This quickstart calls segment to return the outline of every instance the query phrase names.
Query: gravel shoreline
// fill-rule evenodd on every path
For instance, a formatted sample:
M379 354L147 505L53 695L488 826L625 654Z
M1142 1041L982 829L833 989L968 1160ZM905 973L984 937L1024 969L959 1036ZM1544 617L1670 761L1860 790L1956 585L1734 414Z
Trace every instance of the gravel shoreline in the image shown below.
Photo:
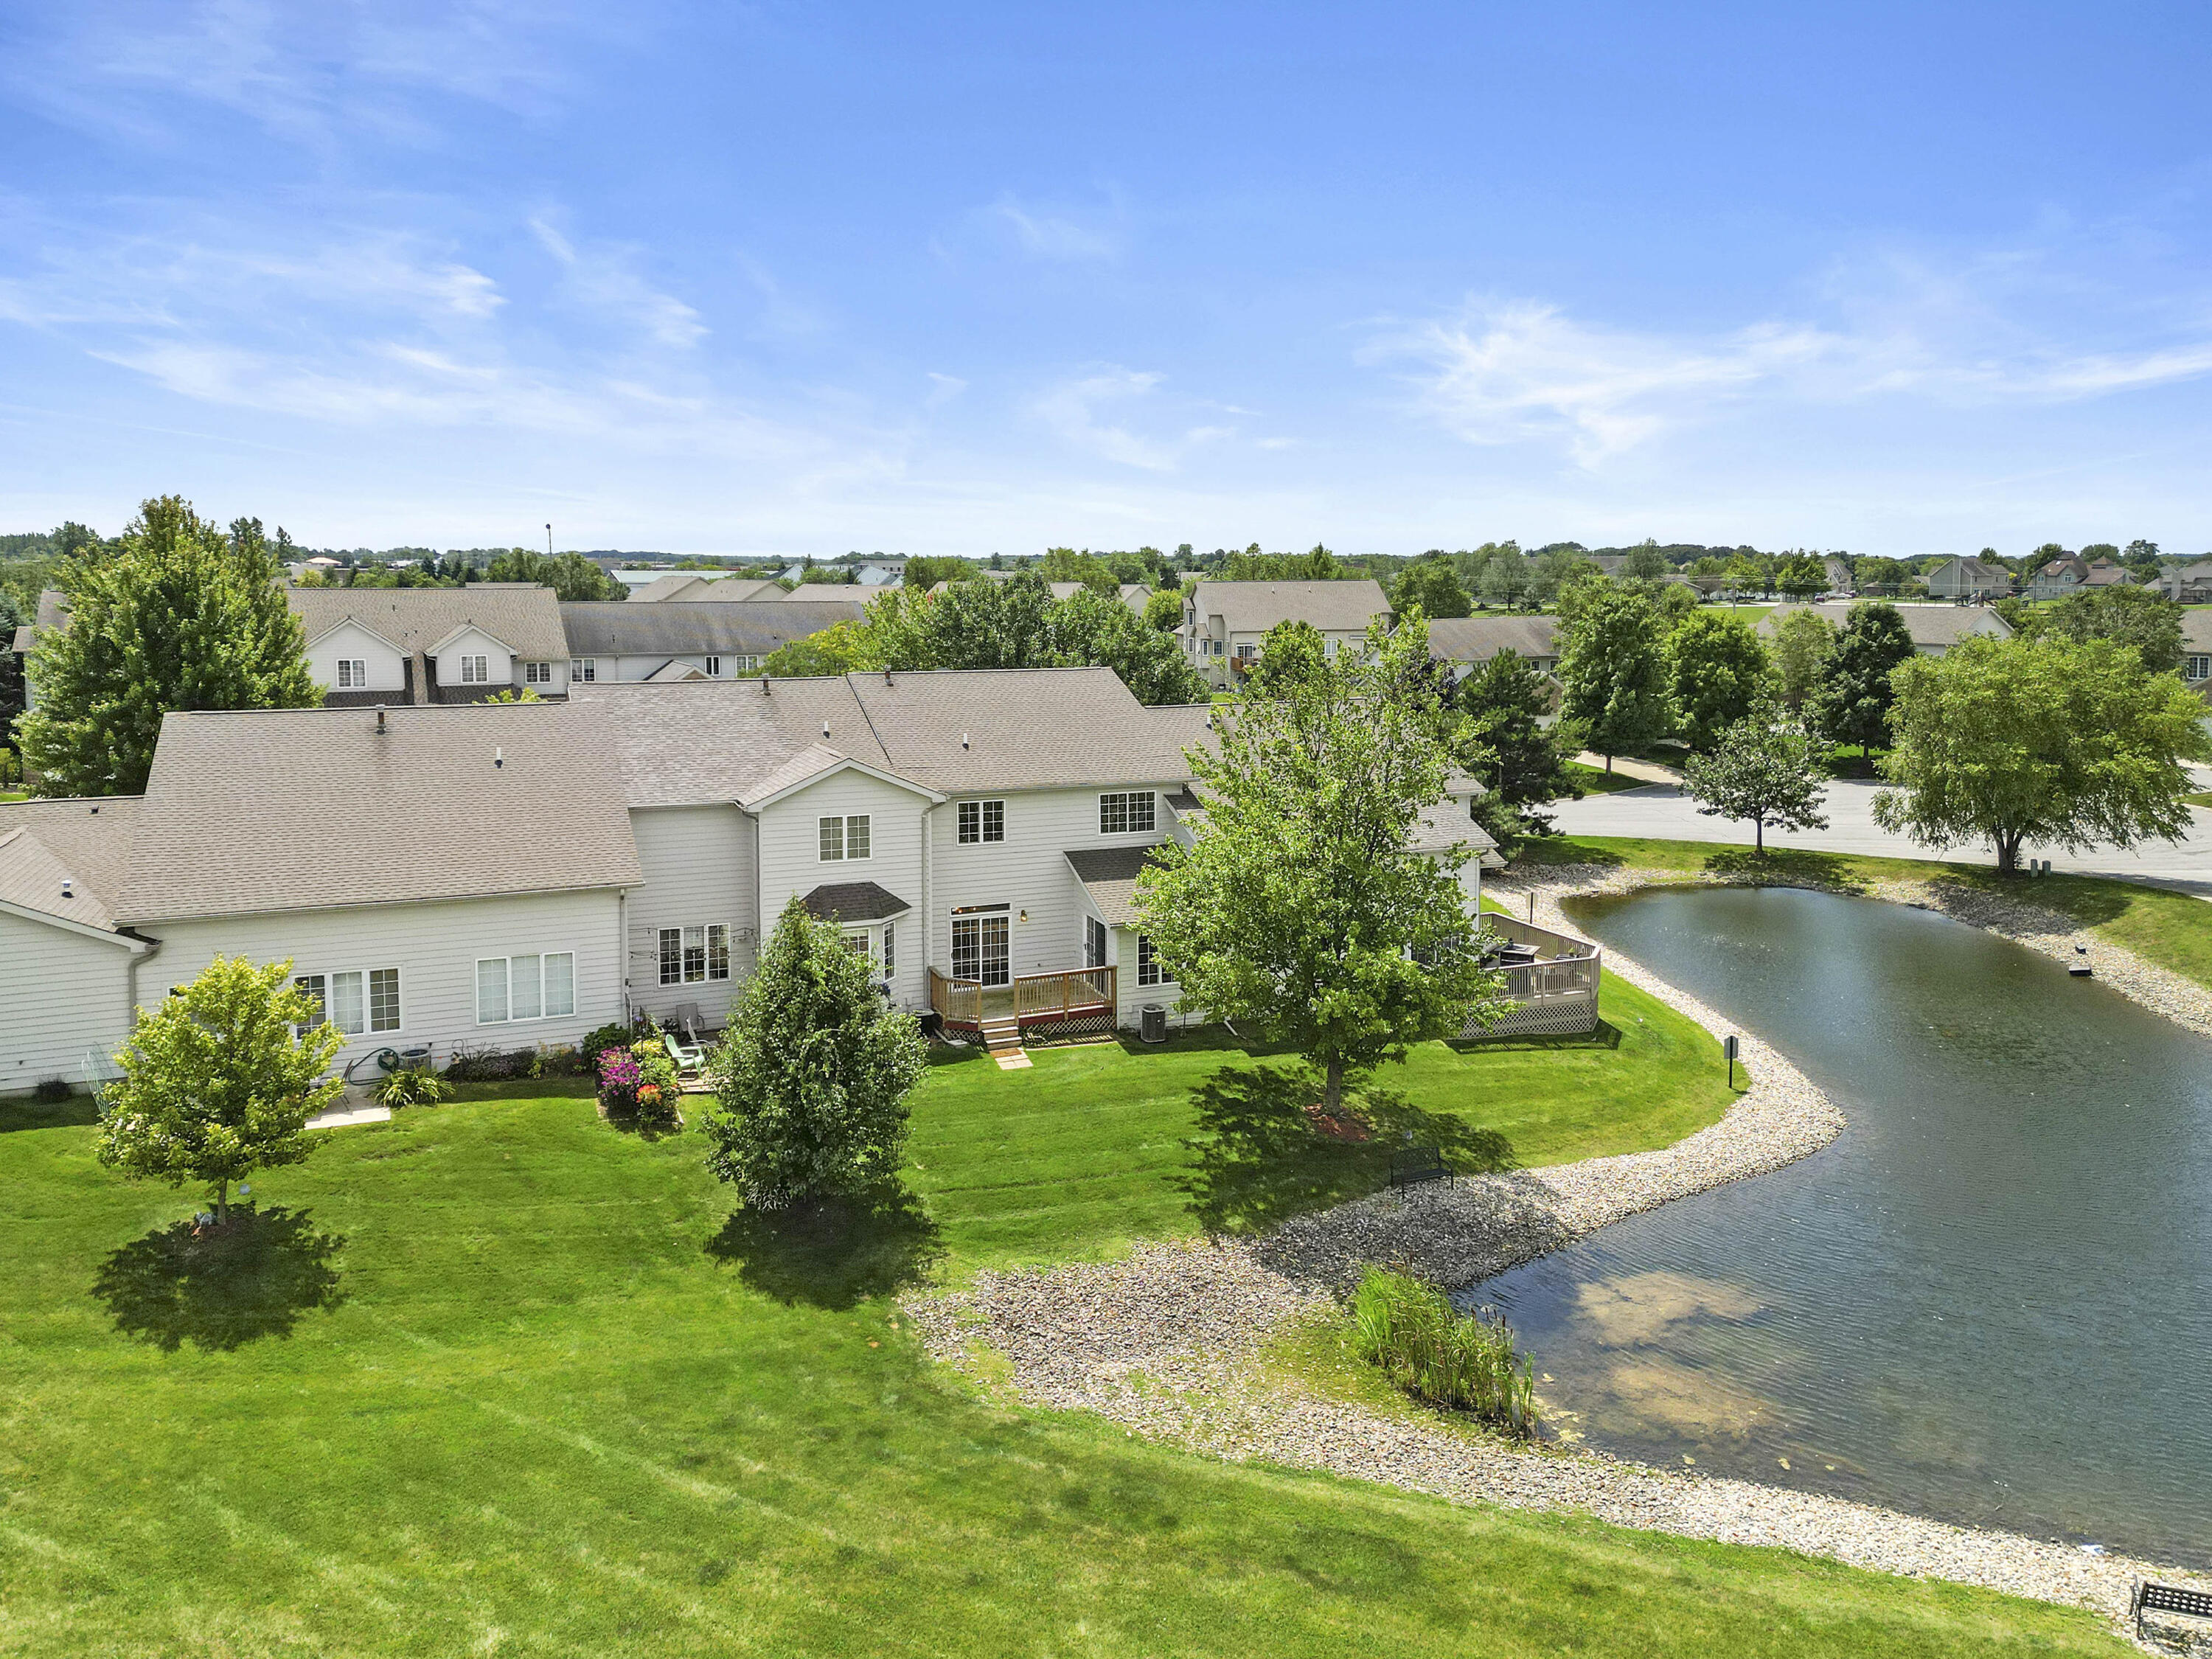
M1393 1261L1447 1287L1464 1286L1532 1259L1626 1216L1810 1156L1841 1133L1843 1115L1783 1054L1610 948L1605 967L1716 1032L1735 1030L1753 1083L1719 1121L1668 1148L1375 1195L1294 1220L1260 1239L1148 1244L1119 1262L980 1275L964 1291L906 1299L905 1309L933 1356L980 1375L979 1350L1003 1356L1000 1386L1025 1405L1093 1412L1135 1432L1209 1456L1317 1468L1463 1502L1587 1512L1604 1521L1698 1538L1790 1548L1877 1571L1951 1581L2100 1611L2121 1627L2136 1578L2199 1581L2176 1569L1999 1531L1965 1528L1844 1499L1638 1464L1589 1450L1528 1449L1474 1433L1439 1414L1390 1414L1321 1396L1267 1372L1261 1350L1291 1322L1327 1313L1364 1261ZM1927 906L2071 961L2076 936L2069 922L2039 908L1937 883L1889 884L1875 896ZM2146 1006L2212 1036L2212 995L2113 946L2093 946L2098 975ZM1655 884L1650 876L1595 867L1558 867L1533 886L1540 924L1577 933L1559 900ZM1532 884L1497 882L1500 889L1526 895Z

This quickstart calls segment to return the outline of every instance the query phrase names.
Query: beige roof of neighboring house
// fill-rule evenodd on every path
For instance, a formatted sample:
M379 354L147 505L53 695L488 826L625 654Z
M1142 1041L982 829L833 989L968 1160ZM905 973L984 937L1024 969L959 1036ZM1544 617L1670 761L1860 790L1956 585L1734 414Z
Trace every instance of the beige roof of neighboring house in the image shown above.
M93 799L45 799L0 804L0 901L111 932L116 927L112 902L122 878L138 817L141 797L128 796ZM67 899L60 892L64 878L73 890Z
M69 605L65 594L60 590L47 589L40 591L33 620L18 627L11 641L11 648L15 652L27 653L33 647L40 633L63 624L68 616Z
M565 659L569 654L558 601L553 588L532 584L471 583L461 588L359 589L354 588L292 588L286 590L287 604L301 620L310 642L348 618L356 620L406 653L428 651L463 626L476 626L524 659Z
M653 603L671 601L736 601L779 595L782 591L774 580L737 576L718 576L701 572L676 572L664 574L632 590L624 600L608 603Z
M1462 846L1478 854L1494 849L1495 840L1474 820L1465 807L1454 799L1447 799L1423 810L1407 844L1407 851L1425 854L1441 853Z
M603 715L596 709L553 702L437 707L169 714L165 717L128 869L111 909L130 926L208 916L636 885L642 878Z
M2193 653L2212 653L2212 610L2190 608L2183 610L2181 631L2185 647Z
M1559 655L1557 617L1501 614L1431 620L1428 623L1430 653L1432 659L1458 662L1484 662L1509 648L1523 659L1551 659Z
M1122 583L1118 586L1119 596L1124 603L1141 612L1154 590L1142 584ZM1052 581L1046 584L1054 600L1063 600L1085 589L1085 584L1073 581ZM927 590L933 595L941 594L955 585L951 580L939 580ZM1009 579L1018 573L982 573L988 578Z
M1995 610L1978 606L1901 604L1896 606L1916 647L1948 647L1975 634L2008 639L2014 630ZM1811 604L1784 603L1775 605L1759 623L1759 632L1771 639L1782 618L1794 611L1810 609L1839 628L1845 623L1853 607L1850 602L1821 602Z
M559 606L569 655L576 657L727 654L766 655L793 640L804 638L843 622L864 620L866 605L856 599L785 600L738 600L710 605L678 601L641 606L634 601L568 602Z
M648 806L756 799L773 791L763 787L814 747L941 793L1037 787L1160 784L1189 777L1184 747L1207 740L1212 729L1209 705L1146 708L1109 668L933 671L769 680L757 679L578 685L573 700L606 714L629 805Z
M1364 630L1375 617L1389 613L1389 605L1378 583L1371 580L1349 580L1251 581L1200 581L1191 590L1201 625L1208 616L1221 615L1229 631L1262 632L1284 621L1303 620L1324 631Z

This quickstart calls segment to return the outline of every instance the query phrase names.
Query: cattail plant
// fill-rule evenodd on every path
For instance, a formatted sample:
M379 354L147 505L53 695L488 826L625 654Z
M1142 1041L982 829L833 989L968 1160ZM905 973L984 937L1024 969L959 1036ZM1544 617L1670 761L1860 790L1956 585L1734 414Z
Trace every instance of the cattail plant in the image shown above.
M1469 1413L1506 1433L1525 1437L1534 1434L1538 1416L1528 1362L1516 1352L1510 1329L1496 1309L1483 1309L1470 1316L1460 1316L1440 1291L1410 1275L1370 1266L1365 1271L1353 1299L1354 1341L1360 1357L1381 1369L1395 1385L1419 1399Z

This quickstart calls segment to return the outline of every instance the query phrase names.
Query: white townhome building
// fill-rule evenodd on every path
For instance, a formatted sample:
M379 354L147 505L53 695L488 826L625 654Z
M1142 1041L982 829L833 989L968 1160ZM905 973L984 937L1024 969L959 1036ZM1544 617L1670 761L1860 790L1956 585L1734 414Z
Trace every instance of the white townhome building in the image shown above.
M1370 623L1379 618L1388 623L1393 617L1380 585L1372 580L1273 581L1200 581L1187 586L1183 618L1176 633L1188 659L1213 686L1226 687L1258 661L1267 631L1285 621L1304 621L1318 629L1329 652L1364 641Z
M0 804L0 1091L101 1077L131 1018L223 954L284 960L348 1037L341 1065L388 1048L427 1049L441 1065L460 1048L566 1043L640 1010L664 1018L690 1004L714 1027L751 969L761 937L794 896L867 954L891 1004L961 1028L1106 1029L1178 1000L1137 926L1132 893L1149 848L1191 834L1200 816L1185 750L1209 739L1208 708L1144 708L1108 669L1063 669L580 685L566 702L169 714L143 798ZM1484 836L1455 797L1426 813L1408 854L1473 853L1462 879L1470 915L1478 908Z
M583 684L732 678L756 674L775 650L848 621L859 623L867 614L864 601L840 599L736 599L705 604L681 596L663 603L574 601L559 605L572 679ZM821 594L835 591L817 585L804 592Z

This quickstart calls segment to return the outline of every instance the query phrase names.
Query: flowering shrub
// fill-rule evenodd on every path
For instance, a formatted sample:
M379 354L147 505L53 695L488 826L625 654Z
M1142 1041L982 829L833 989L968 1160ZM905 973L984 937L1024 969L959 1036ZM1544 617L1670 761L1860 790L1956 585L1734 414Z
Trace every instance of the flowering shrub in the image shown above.
M609 1048L597 1055L600 1103L610 1119L619 1123L632 1123L647 1131L666 1132L680 1127L678 1103L679 1091L675 1065L660 1038L651 1036L623 1048Z

